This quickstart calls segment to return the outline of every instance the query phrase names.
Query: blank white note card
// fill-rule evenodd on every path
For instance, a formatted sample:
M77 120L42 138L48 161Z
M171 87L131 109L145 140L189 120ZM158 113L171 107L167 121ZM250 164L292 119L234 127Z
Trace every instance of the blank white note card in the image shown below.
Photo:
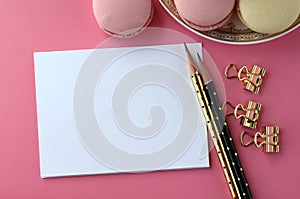
M34 54L37 106L41 178L64 176L102 174L126 172L140 172L161 170L200 168L209 167L209 162L206 126L193 89L187 68L183 43L173 45L147 46L51 52L38 52ZM202 48L201 43L193 43L187 45L195 56L197 51L202 55Z

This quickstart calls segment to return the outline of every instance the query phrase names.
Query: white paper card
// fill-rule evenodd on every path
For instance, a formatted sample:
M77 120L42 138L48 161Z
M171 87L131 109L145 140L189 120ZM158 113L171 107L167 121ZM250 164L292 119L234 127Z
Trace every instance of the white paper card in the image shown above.
M157 170L184 169L209 167L209 162L207 138L205 123L191 84L183 44L170 45L118 48L34 53L39 141L41 178L64 176L101 174L127 172L139 172ZM194 56L198 52L202 54L201 43L187 44Z

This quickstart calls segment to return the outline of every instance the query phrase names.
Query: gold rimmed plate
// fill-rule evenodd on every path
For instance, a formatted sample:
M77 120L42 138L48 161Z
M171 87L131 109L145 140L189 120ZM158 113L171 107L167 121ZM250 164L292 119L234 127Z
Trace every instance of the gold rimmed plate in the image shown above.
M255 32L246 27L239 19L237 15L234 13L230 20L223 26L215 30L209 31L199 31L192 28L183 21L180 17L174 4L174 0L159 0L161 4L168 13L178 22L183 26L196 34L204 37L208 39L222 43L233 44L254 44L266 42L280 37L296 29L300 26L300 16L293 25L286 30L280 33L274 34L264 34Z

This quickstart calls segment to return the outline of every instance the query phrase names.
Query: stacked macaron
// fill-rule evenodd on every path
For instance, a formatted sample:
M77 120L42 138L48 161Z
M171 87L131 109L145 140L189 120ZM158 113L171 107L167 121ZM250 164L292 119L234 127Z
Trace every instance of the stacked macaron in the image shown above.
M153 11L153 6L151 0L129 0L125 1L115 0L93 0L93 6L94 14L99 25L102 30L108 34L112 36L124 38L132 37L136 35L146 28L152 19Z
M240 19L246 26L254 31L262 33L272 34L281 32L285 30L291 26L295 22L299 16L300 10L300 0L238 0L237 12Z
M215 29L220 27L224 25L228 21L232 14L234 9L235 0L174 0L175 5L180 16L185 23L191 27L197 30L202 31L207 31Z

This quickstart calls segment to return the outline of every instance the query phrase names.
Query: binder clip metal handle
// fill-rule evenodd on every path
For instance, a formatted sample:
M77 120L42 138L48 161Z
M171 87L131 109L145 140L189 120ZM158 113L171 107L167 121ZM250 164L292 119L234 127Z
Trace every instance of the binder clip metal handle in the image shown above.
M258 132L254 134L254 135L247 132L242 132L240 137L240 141L242 145L242 146L246 147L252 144L256 144L254 145L258 148L262 146L263 146L263 151L268 153L273 152L279 152L279 127L277 126L263 126L262 128L262 132ZM251 138L253 138L253 140L246 143L244 141L244 136L246 135Z
M246 101L244 106L241 104L234 106L229 102L225 102L234 110L230 113L225 114L228 115L235 115L233 116L237 119L241 119L240 122L240 124L246 127L255 129L257 126L257 122L259 118L259 112L261 109L262 105L259 103L251 101Z
M237 78L238 80L243 82L243 88L254 93L258 93L260 89L260 87L262 83L262 78L265 74L266 73L266 69L259 67L256 65L252 65L250 70L245 66L239 69L237 67L235 64L230 64L226 67L225 71L225 75L228 79ZM229 75L230 69L233 69L236 73L237 71L237 75Z

